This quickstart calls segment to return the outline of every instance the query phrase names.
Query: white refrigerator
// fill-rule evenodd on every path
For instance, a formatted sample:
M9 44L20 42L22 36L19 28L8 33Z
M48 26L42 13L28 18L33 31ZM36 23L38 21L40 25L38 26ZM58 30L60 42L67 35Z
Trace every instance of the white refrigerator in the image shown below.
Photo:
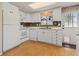
M5 24L7 25L3 25L3 50L4 52L14 47L15 47L21 43L19 35L19 29L18 31L19 26L14 24Z
M4 3L3 10L3 52L4 52L10 49L15 47L21 43L20 36L20 30L19 32L20 28L20 26L19 22L20 24L19 19L19 12L18 8L14 6L9 3Z

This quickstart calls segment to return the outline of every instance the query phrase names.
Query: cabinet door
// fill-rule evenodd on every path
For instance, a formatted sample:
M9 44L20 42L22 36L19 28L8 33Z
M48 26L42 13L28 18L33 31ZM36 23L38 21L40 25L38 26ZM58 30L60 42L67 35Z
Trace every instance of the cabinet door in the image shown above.
M21 22L25 22L26 20L25 16L26 18L26 14L24 12L20 11L19 14L20 12L20 18Z
M36 41L37 39L37 30L33 29L31 29L30 32L30 40L32 40Z
M52 37L51 42L52 44L56 44L56 30L52 30L51 33Z
M3 24L20 24L18 23L19 21L19 13L18 8L8 3L4 3L3 6Z
M61 8L55 8L57 9L53 9L53 19L56 21L61 21Z
M60 36L57 35L57 43L58 46L62 46L62 43L63 39L62 35L58 35Z
M21 22L31 22L31 15L29 13L25 13L21 11L19 12L20 14L20 18Z
M46 39L45 35L45 32L43 30L39 30L38 35L38 41L45 42L45 37Z
M26 14L26 22L31 22L32 20L31 19L31 15L30 14Z
M49 30L40 30L38 33L38 40L44 42L50 43L51 41L51 31Z
M41 22L40 15L40 13L36 13L35 17L36 15L36 20L35 18L36 22Z
M60 46L62 46L62 41L57 41L57 45Z
M27 39L29 40L30 35L29 30L30 29L25 30L27 31Z
M32 22L41 22L40 15L40 13L33 13L32 12L31 17Z
M20 31L21 33L21 37L20 35L21 42L27 41L29 38L28 34L29 35L27 28L26 30L22 30Z

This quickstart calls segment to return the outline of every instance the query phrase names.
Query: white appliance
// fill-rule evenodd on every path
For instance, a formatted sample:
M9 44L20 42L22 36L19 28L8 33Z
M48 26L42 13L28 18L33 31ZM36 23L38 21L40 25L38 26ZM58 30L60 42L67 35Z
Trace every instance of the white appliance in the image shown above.
M3 52L4 52L14 47L15 47L21 43L21 42L19 35L20 37L19 33L20 35L19 28L20 30L19 20L19 15L18 10L19 12L18 8L8 3L4 3L3 6Z
M5 25L4 23L3 28L3 51L6 51L20 44L21 43L19 37L19 29L18 31L19 26L14 24L7 24Z
M53 18L50 16L42 16L41 19L41 25L53 25Z

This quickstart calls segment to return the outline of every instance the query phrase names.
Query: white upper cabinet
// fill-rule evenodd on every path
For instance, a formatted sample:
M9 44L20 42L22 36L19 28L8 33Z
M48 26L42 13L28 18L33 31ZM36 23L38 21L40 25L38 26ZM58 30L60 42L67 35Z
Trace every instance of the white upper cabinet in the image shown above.
M31 18L30 14L26 14L26 21L24 22L31 22Z
M56 21L61 21L62 20L61 17L61 8L57 8L53 9L53 20Z
M20 14L20 21L23 22L25 21L25 13L21 11L19 12Z
M31 16L31 21L34 22L41 22L40 15L40 13L32 13Z
M7 3L3 3L3 24L17 24L19 21L19 12L18 8L14 6L11 4Z
M28 13L20 12L20 16L21 22L41 22L40 15L40 13L30 13L32 14Z
M21 11L20 12L20 18L21 22L31 22L31 19L30 14L25 13Z

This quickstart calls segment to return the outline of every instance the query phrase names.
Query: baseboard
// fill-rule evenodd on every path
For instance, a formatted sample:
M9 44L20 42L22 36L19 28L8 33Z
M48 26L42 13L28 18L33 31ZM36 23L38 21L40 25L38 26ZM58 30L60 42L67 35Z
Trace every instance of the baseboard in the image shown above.
M64 42L62 43L63 47L70 48L76 49L76 45L74 44L66 43Z
M2 52L0 52L0 55L2 55Z

